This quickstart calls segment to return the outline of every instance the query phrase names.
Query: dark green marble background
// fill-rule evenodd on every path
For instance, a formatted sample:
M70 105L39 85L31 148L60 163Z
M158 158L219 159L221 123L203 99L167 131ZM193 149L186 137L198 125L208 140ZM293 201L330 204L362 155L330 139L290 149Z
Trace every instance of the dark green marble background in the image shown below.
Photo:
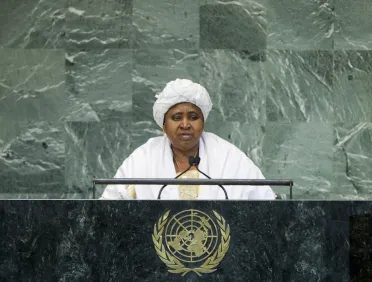
M372 4L364 0L272 0L221 2L206 0L185 1L177 0L61 0L37 0L19 1L3 0L0 4L0 198L92 198L91 177L112 177L124 159L150 137L162 134L152 118L152 105L156 95L167 82L176 78L189 78L204 85L212 97L214 108L206 124L206 130L216 133L238 146L260 167L267 178L290 178L295 181L294 199L372 199ZM273 187L279 194L287 194L289 189Z

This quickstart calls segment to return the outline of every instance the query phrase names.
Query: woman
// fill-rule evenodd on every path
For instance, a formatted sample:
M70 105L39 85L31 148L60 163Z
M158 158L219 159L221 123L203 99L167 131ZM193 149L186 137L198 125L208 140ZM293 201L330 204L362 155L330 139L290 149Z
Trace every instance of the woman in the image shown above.
M198 84L186 79L177 79L168 83L162 92L158 96L153 108L154 119L159 126L163 128L164 136L152 138L146 143L138 148L125 160L116 173L115 178L174 178L189 167L189 156L199 156L201 160L198 169L213 178L248 179L264 179L262 173L245 154L232 144L211 133L204 132L204 123L212 107L209 95L205 88ZM161 199L225 199L225 194L219 186L193 185L168 185L162 192ZM151 185L108 185L102 195L101 199L156 199L160 190L161 186ZM229 199L276 199L275 193L267 186L256 187L252 186L225 186ZM206 178L197 171L195 166L179 178Z

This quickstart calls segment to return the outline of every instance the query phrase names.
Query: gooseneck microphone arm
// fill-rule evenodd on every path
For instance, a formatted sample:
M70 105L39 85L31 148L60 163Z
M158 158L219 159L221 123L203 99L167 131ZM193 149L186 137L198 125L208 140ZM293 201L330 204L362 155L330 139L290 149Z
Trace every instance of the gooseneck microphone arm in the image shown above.
M176 179L178 178L185 173L190 170L190 168L194 165L189 163L191 162L188 163L190 164L189 167L187 169L177 176L174 178ZM162 192L167 185L168 184L166 184L162 186L158 194L157 200L158 199L160 199L161 195Z
M178 178L191 169L192 166L195 166L198 171L199 172L209 179L211 179L211 177L210 177L200 170L199 170L198 166L200 162L200 157L196 157L190 156L189 159L189 167L180 174L174 178L176 179ZM162 192L167 185L168 184L166 184L162 186L158 194L157 200L158 199L160 199L161 195ZM225 199L228 199L228 197L227 193L225 189L222 185L218 185L223 191L225 195Z
M200 170L199 170L198 166L200 162L200 157L196 157L190 156L189 159L189 164L195 166L198 171L209 179L211 179L211 177L210 177ZM223 191L225 195L225 199L228 199L228 197L227 193L225 189L222 185L218 185Z

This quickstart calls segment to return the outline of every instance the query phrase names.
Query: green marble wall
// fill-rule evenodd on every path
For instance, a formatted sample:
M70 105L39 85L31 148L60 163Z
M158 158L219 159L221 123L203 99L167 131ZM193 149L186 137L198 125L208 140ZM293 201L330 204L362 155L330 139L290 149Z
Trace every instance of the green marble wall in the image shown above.
M206 124L206 130L216 133L241 148L262 170L267 178L291 178L295 180L294 195L295 199L372 199L372 5L363 0L274 0L219 2L208 0L189 1L173 0L80 0L39 0L19 1L3 0L0 7L0 198L91 198L91 177L111 177L127 156L150 137L162 134L152 118L152 105L156 95L167 82L176 78L189 78L204 85L212 97L214 108ZM272 187L280 194L289 193L286 188Z

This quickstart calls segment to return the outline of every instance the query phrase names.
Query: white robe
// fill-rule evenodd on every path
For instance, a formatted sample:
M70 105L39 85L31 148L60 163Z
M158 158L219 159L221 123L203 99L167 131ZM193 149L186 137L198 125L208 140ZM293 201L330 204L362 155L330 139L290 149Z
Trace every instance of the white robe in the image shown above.
M212 133L203 132L200 139L199 150L199 156L201 160L198 168L213 179L265 179L260 170L242 151L235 146ZM149 139L146 143L135 150L122 164L113 178L176 178L176 172L173 161L172 152L169 139L165 135ZM263 200L275 199L276 195L269 186L242 186L229 185L225 186L229 199L242 199ZM223 190L217 185L210 186L204 185L199 185L199 200L226 199ZM161 185L135 185L136 199L142 200L152 200L157 198ZM127 185L108 185L102 195L101 199L132 199L127 192ZM174 185L168 185L163 191L161 195L161 199L170 200L179 200L178 186ZM201 173L199 178L206 178Z

